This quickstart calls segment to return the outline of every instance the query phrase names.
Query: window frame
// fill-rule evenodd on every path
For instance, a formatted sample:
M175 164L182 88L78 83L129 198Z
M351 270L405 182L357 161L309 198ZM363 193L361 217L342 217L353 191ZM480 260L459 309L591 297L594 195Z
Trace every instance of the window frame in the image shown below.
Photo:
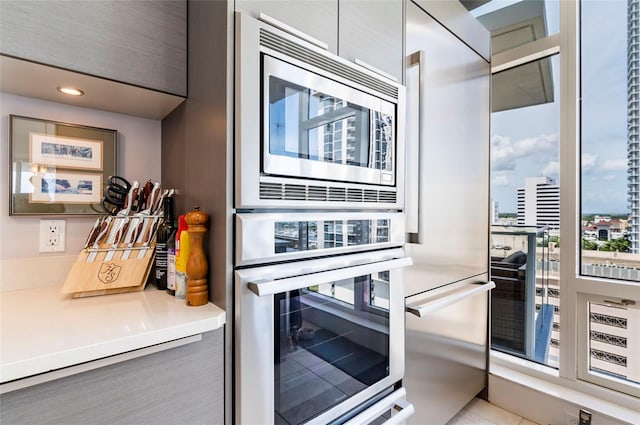
M491 350L491 365L523 373L632 409L637 408L638 396L635 386L596 376L588 370L589 325L588 318L584 313L590 300L598 301L615 293L615 298L640 299L640 283L580 275L581 237L581 191L580 64L580 19L579 0L563 0L559 2L560 29L558 33L492 56L492 74L548 56L559 53L560 73L559 77L560 143L560 240L574 241L560 245L561 261L559 277L562 289L560 293L560 334L559 361L558 370Z

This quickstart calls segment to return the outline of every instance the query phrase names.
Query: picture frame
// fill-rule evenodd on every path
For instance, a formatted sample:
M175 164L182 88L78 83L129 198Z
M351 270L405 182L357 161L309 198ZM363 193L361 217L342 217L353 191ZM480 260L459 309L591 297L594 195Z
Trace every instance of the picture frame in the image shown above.
M63 168L102 171L102 152L103 142L100 140L86 140L42 134L34 133L30 133L30 162L33 163Z
M117 130L100 128L16 115L9 115L9 155L10 215L99 215L107 213L102 206L102 200L109 177L117 174Z
M29 203L57 203L62 202L66 204L97 204L101 202L102 174L98 173L58 172L47 172L33 176L32 175L31 182L34 187L34 191L29 194Z

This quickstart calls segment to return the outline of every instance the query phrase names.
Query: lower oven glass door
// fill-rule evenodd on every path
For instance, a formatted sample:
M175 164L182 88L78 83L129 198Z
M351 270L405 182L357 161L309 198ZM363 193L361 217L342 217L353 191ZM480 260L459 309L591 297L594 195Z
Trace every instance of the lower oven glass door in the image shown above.
M399 268L411 262L407 257L307 274L256 281L256 269L236 271L238 287L244 287L241 304L239 337L240 361L236 366L239 371L239 416L240 423L272 423L281 424L327 423L401 379L404 371L403 349L404 345L402 283ZM299 274L313 260L301 263L292 263Z

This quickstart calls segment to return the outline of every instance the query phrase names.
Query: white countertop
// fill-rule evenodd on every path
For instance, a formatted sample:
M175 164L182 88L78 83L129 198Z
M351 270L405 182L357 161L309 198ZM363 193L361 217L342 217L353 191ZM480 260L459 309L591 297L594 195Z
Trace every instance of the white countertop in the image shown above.
M211 303L197 307L188 307L183 300L177 299L151 286L144 291L74 299L69 296L60 293L61 286L4 292L0 292L0 382L6 382L174 340L218 329L225 323L225 312Z

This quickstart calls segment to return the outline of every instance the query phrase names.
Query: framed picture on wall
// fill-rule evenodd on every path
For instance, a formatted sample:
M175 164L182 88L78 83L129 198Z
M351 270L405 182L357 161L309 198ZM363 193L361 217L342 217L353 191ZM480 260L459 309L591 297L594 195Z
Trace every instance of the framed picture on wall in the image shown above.
M101 203L104 196L104 190L110 176L116 175L117 141L117 130L99 128L14 115L9 115L10 142L10 182L10 215L81 215L106 214Z
M102 150L103 144L102 140L86 140L42 134L31 133L29 146L30 150L30 162L37 164L46 165L63 168L69 168L102 171Z

